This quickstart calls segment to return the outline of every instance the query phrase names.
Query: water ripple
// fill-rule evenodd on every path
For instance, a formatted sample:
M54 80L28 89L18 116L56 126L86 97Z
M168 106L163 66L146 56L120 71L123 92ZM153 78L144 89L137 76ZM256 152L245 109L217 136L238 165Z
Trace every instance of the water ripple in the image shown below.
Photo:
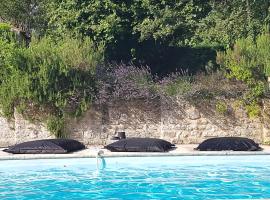
M213 162L210 157L208 162L201 163L197 161L184 163L181 157L168 158L167 164L160 164L156 161L143 164L125 166L113 163L107 164L107 167L101 171L97 171L94 166L95 160L88 159L89 165L83 159L81 164L73 164L67 160L64 162L71 163L65 167L56 167L64 165L52 164L47 166L44 160L42 167L35 166L34 161L21 161L23 165L31 164L31 170L27 169L19 170L10 170L4 167L6 161L0 161L0 200L28 199L39 200L52 199L56 200L77 199L126 199L185 199L189 200L196 199L265 199L270 198L270 162L263 162L255 163L253 159L247 160L242 163L237 160L222 160L222 162ZM270 160L269 156L261 159ZM137 158L142 160L142 164L146 158ZM173 163L170 159L175 159ZM9 168L12 166L8 163Z

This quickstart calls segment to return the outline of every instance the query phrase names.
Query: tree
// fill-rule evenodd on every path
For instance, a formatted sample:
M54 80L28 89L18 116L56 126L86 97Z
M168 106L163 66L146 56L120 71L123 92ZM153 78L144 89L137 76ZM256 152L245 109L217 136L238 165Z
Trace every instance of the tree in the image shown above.
M222 1L212 0L210 1L212 9L208 16L201 20L195 35L193 42L196 45L216 46L227 47L233 45L236 40L241 38L250 37L254 39L259 34L263 31L263 24L269 24L270 10L270 4L269 0L262 0L258 1L254 0L240 0Z
M43 31L46 24L44 9L45 3L48 1L38 0L0 0L0 21L9 23L13 26L12 29L14 31L22 37L27 43L30 42L31 34L33 30L39 33Z
M173 0L165 1L143 0L135 0L132 9L134 18L133 23L133 32L139 35L140 41L148 40L150 39L174 46L185 46L189 44L190 40L193 36L196 29L199 21L206 17L211 8L208 3L196 0L192 1L171 1Z
M104 42L106 49L106 57L108 61L122 61L127 62L132 61L138 64L148 65L153 68L165 69L164 63L171 59L163 55L173 55L169 53L170 50L177 52L179 47L187 46L194 33L198 23L201 19L205 17L210 10L209 4L205 4L198 0L189 0L185 1L179 0L155 0L123 0L119 1L111 0L103 0L105 1L93 0L85 1L65 0L61 1L57 0L52 0L47 7L47 11L49 18L49 33L56 35L60 35L66 32L73 32L88 36L97 42ZM167 64L165 65L170 65L175 67L179 66L179 63Z

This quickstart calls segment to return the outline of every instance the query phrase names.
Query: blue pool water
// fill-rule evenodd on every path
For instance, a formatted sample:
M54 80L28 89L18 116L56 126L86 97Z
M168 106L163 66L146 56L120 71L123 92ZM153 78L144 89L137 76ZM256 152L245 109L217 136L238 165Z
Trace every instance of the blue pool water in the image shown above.
M179 156L175 157L145 157L105 158L106 164L105 169L96 170L96 162L95 158L69 159L19 160L0 161L0 200L29 199L51 199L55 200L66 199L72 200L91 199L168 199L212 199L270 199L270 156Z

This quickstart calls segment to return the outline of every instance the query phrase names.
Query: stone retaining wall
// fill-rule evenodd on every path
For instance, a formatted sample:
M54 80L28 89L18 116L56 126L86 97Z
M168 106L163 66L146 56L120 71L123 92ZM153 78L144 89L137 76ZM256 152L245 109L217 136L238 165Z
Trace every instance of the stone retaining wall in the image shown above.
M268 124L270 113L267 108L270 108L270 101L265 99L264 106L264 113L261 117L254 119L250 119L242 108L235 108L233 105L233 100L227 100L225 101L228 106L228 112L224 115L216 113L214 104L201 103L197 104L192 104L182 100L170 102L157 99L149 101L139 100L126 102L120 101L108 105L94 106L86 112L84 116L78 119L71 119L67 121L66 131L70 137L81 141L87 145L96 144L106 144L111 137L118 131L125 131L128 137L149 137L162 138L178 144L183 144L198 143L207 138L222 136L239 136L252 138L258 142L262 143L270 140L270 128ZM0 116L0 146L6 146L25 141L53 137L46 129L44 125L40 123L31 123L15 112L13 121L8 121Z
M55 138L53 137L42 123L32 123L24 119L21 115L16 112L14 113L14 117L12 120L8 120L3 117L0 117L0 147L5 147L19 143L31 140L45 139L48 138Z

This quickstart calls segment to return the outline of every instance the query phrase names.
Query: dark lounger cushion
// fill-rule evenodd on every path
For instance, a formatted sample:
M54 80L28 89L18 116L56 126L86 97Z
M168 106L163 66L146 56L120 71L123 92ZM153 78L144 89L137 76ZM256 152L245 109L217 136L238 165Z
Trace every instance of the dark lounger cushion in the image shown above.
M39 140L26 142L22 143L12 146L7 149L3 150L6 152L16 154L56 154L67 153L80 150L85 148L85 146L81 143L75 140L69 139L47 139L45 140Z
M262 150L257 143L256 143L252 140L247 138L237 137L221 137L219 138L214 138L208 139L202 142L196 149L196 150L203 151L222 151L226 150L239 151L257 151Z
M175 146L169 142L161 139L147 138L130 138L126 139L123 139L113 143L106 146L104 147L107 149L113 152L165 152L170 150L174 148Z

